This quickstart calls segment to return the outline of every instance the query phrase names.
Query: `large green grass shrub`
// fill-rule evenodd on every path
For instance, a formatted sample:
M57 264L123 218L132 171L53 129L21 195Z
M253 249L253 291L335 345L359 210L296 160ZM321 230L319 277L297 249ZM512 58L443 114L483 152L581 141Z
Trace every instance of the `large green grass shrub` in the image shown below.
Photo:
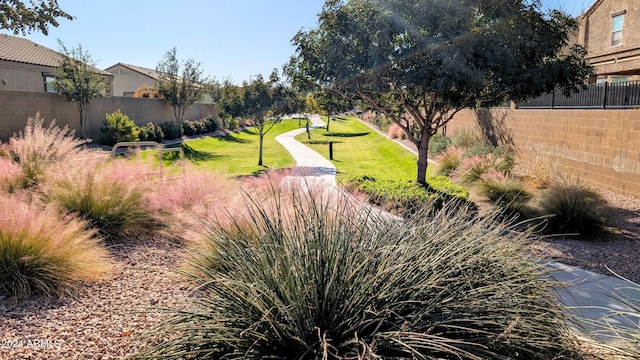
M575 338L552 290L555 284L545 276L541 265L522 254L522 238L490 219L469 221L468 214L443 211L432 217L417 216L404 223L349 201L318 200L297 192L292 198L278 199L265 205L247 200L249 215L236 225L210 223L209 250L194 255L189 273L198 290L198 295L152 332L155 345L145 354L171 359L183 358L306 359L580 359L581 355L575 347Z
M542 190L537 200L537 207L541 215L546 216L544 231L549 234L567 234L593 236L601 234L604 230L605 223L600 211L606 205L600 195L580 181L574 180L565 180L557 182Z
M527 217L532 215L532 211L529 207L529 203L533 196L525 187L523 183L517 179L510 177L499 171L492 170L482 175L480 181L477 182L476 187L480 195L484 196L492 203L496 205L506 215L510 217Z
M109 253L100 245L100 240L94 237L95 231L87 229L87 224L73 217L65 217L47 208L25 202L14 196L1 195L0 200L4 204L0 209L0 295L17 299L21 299L34 295L57 298L72 294L83 282L101 279L107 274L109 267Z
M101 235L108 239L122 238L128 235L152 232L160 226L145 196L148 190L144 181L140 181L148 170L146 167L121 159L109 164L89 164L82 168L77 167L61 173L51 180L45 188L45 199L67 213L76 214L98 230Z

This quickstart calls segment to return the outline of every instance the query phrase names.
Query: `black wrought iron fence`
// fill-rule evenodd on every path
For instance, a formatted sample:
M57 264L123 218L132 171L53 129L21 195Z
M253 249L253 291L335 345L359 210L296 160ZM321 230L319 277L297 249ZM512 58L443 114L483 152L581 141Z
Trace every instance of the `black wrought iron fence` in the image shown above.
M590 85L587 88L569 96L565 96L559 91L543 95L539 97L531 99L525 102L517 103L516 107L522 109L625 109L640 108L640 81L627 81L629 82L611 83L605 83Z

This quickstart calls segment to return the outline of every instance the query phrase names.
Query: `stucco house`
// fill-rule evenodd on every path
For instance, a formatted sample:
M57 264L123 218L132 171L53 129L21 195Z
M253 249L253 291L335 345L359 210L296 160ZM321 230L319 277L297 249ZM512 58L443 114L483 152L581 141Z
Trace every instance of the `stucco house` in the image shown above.
M56 92L53 86L54 79L53 74L64 56L60 53L50 49L24 38L4 34L0 34L0 91L52 92ZM103 75L106 79L108 83L107 90L105 95L110 96L112 91L110 86L114 75L94 67L96 73Z
M105 70L114 76L113 85L113 95L116 96L133 97L133 95L137 89L144 85L151 87L155 86L156 82L160 77L160 75L156 70L123 63L118 63L105 69Z
M596 82L608 82L613 83L640 80L640 24L640 0L595 0L593 4L581 15L577 19L579 23L579 28L576 41L587 49L587 60L592 64L597 75Z

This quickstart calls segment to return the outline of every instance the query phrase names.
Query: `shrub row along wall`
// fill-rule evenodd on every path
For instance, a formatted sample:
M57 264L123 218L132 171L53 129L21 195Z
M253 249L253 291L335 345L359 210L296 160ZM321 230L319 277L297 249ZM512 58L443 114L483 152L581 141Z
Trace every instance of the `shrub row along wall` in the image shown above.
M0 91L0 140L5 141L14 134L24 129L28 117L34 117L38 111L45 120L45 124L49 124L52 119L56 119L56 124L62 126L67 125L72 129L79 129L79 114L75 103L69 103L55 93L46 93L7 91ZM151 121L157 123L175 121L172 108L168 103L158 99L119 97L107 97L93 100L89 106L87 126L87 136L92 139L98 139L106 113L110 113L119 109L133 120L138 125L143 125ZM215 113L215 106L207 104L196 104L189 109L185 116L185 120L195 120L200 119L211 113Z
M556 159L567 173L580 178L597 187L607 188L617 192L640 197L640 110L528 110L509 108L496 108L487 110L463 110L457 114L447 127L447 132L451 134L462 128L480 127L489 139L499 144L510 146L518 152L521 161L531 161L536 154L535 148L545 148L552 159Z

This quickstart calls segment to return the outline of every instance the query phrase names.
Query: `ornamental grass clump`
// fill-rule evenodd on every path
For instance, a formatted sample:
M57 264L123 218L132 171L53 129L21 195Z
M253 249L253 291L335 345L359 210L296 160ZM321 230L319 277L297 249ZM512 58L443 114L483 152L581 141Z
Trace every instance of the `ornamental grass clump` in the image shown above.
M39 295L51 298L60 298L74 293L83 283L104 278L109 271L109 255L95 235L95 231L87 229L87 223L74 217L65 217L50 209L22 201L16 196L0 195L0 200L5 205L0 208L0 297L5 296L18 300L34 295Z
M523 236L509 232L505 226L490 219L471 219L464 212L443 211L434 216L417 216L403 222L336 194L315 198L296 191L289 197L276 199L267 205L246 198L248 216L233 224L210 223L209 251L197 253L190 259L191 270L186 273L196 285L198 294L152 332L154 346L141 355L167 358L326 359L580 359L581 355L575 346L575 337L552 289L556 284L547 277L541 265L522 254Z
M24 187L35 185L44 180L45 174L51 167L66 165L67 161L83 157L88 150L82 147L88 141L75 138L74 132L66 126L62 128L56 126L54 119L47 128L43 126L44 119L37 113L35 118L28 118L26 128L9 139L8 147L16 162L22 167Z
M104 163L84 163L82 167L76 166L57 173L44 188L44 199L51 203L63 212L71 214L76 214L98 230L99 234L109 240L123 238L132 235L148 234L158 229L160 224L146 198L146 194L149 190L149 186L144 180L146 169L124 159Z
M543 231L550 234L595 236L600 235L604 232L605 223L601 214L601 210L605 204L600 195L580 181L574 180L564 180L558 181L542 191L537 201L537 207L541 215L545 216Z

